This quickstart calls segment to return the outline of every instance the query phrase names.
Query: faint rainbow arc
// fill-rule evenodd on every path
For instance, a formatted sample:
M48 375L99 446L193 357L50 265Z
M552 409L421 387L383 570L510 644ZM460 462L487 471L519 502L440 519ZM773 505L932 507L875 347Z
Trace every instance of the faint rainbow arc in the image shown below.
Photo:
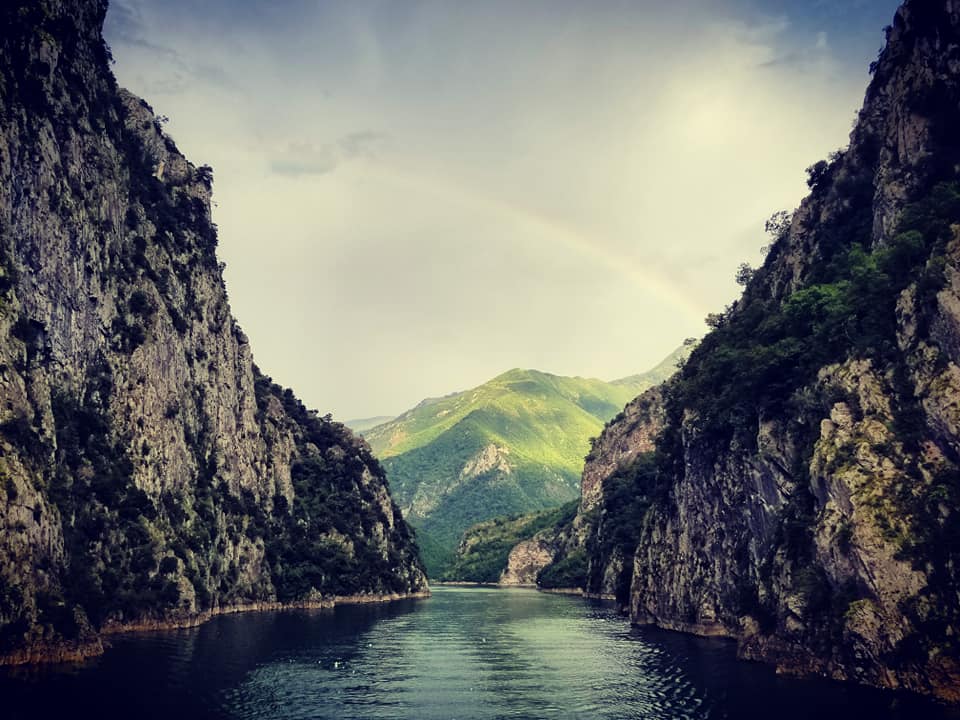
M545 236L558 242L565 248L630 280L647 292L671 306L697 327L702 326L706 310L691 301L681 288L666 281L660 276L636 265L632 260L602 249L585 233L570 227L549 216L489 195L467 191L455 184L441 182L424 175L399 170L380 163L369 163L364 172L393 183L416 186L421 191L456 199L467 205L478 206L540 230Z

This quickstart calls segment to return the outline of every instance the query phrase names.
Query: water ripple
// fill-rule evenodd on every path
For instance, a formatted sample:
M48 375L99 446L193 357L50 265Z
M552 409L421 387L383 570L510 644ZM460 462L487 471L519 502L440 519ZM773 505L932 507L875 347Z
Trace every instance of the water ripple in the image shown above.
M576 599L521 590L439 588L429 600L321 611L270 613L220 617L197 629L119 638L108 655L80 668L0 673L0 693L12 720L94 715L100 718L154 718L275 719L476 720L544 718L745 719L844 718L868 715L880 719L930 718L960 720L960 715L912 697L827 682L804 682L776 677L769 667L736 661L731 643L648 629L633 629L609 607Z

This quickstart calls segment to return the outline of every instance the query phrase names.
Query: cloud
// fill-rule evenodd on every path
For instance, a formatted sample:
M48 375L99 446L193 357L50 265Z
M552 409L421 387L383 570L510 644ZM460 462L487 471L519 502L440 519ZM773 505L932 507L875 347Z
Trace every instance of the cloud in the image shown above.
M170 95L185 92L189 87L191 78L222 89L236 89L236 84L223 67L209 63L189 61L185 56L170 46L156 43L148 39L148 27L140 6L115 0L110 4L104 27L104 35L114 47L122 46L152 57L154 62L161 64L167 69L163 78L147 78L141 75L141 89L152 94Z
M169 77L162 78L150 77L146 77L143 75L138 75L134 85L141 94L152 97L154 96L175 95L185 92L190 86L189 79L181 72L175 71L170 73Z
M733 276L739 262L758 263L765 219L776 209L794 207L806 190L803 169L845 141L883 18L839 23L790 0L678 0L665 4L612 0L457 3L365 0L235 0L115 0L108 18L119 80L136 92L160 95L178 145L192 161L216 167L217 223L234 312L252 340L260 368L297 390L307 403L345 417L397 413L424 397L478 384L509 367L535 367L555 373L618 378L652 366L686 337L703 332L702 317L727 305L739 290Z
M109 12L105 21L105 31L117 42L128 44L136 44L143 41L143 24L140 12L135 8L127 4L115 0L109 7Z
M235 90L239 87L237 83L230 74L228 74L224 68L218 65L208 64L198 64L191 67L190 71L192 76L207 84L226 90Z
M835 62L827 31L818 31L805 44L783 53L765 62L760 63L760 68L784 68L799 71L812 71L821 72ZM787 24L777 30L778 37L784 37L790 28ZM777 46L774 42L771 47Z
M340 139L337 145L343 155L349 158L358 158L375 159L381 154L388 142L388 136L383 133L368 131L362 131L349 134Z
M378 158L388 143L387 134L370 131L359 131L348 133L333 143L317 146L307 142L291 142L283 152L272 160L271 168L274 173L290 176L309 175L322 175L332 172L343 163L358 159L372 160Z
M142 49L164 57L178 65L184 64L178 53L169 47L153 43L146 38L146 31L142 13L138 7L126 2L111 2L105 23L104 32L106 37L115 45L123 45Z

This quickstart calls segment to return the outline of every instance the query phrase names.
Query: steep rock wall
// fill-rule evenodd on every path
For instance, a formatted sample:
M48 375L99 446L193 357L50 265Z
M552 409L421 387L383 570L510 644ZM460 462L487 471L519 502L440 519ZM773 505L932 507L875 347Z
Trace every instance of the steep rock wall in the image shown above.
M905 688L960 702L960 579L957 574L960 533L960 249L960 140L960 8L954 0L908 0L895 16L848 147L809 169L811 194L782 226L763 267L751 275L742 298L710 321L715 326L674 379L660 387L642 414L640 398L603 431L584 470L581 509L573 525L581 528L553 565L586 550L586 591L613 595L628 606L633 622L738 639L742 656L774 663L783 672L819 674L886 687Z
M588 513L597 506L602 495L602 482L618 468L628 464L641 454L655 450L655 441L662 429L665 418L662 387L658 386L643 393L627 404L622 412L607 425L593 444L586 460L581 482L581 513Z
M738 637L743 656L773 662L784 672L815 673L889 687L902 687L960 701L960 666L955 638L960 602L953 552L942 547L957 535L957 442L958 352L957 242L946 226L958 220L955 192L958 164L956 133L960 95L960 17L954 2L907 2L896 15L848 149L811 169L811 191L738 302L726 312L665 397L666 423L658 444L657 489L641 525L630 591L631 618L669 628ZM830 334L821 323L837 323ZM762 320L759 312L780 313Z
M521 542L514 546L508 557L507 564L500 577L498 584L505 586L536 586L538 573L553 561L557 550L554 543L539 534L533 538Z
M100 628L156 622L186 622L199 613L258 602L300 602L335 595L419 592L426 588L412 536L388 493L384 474L364 443L328 417L321 418L256 370L247 339L232 318L216 252L217 233L210 217L211 170L194 166L181 155L147 104L116 86L100 31L107 4L101 0L48 0L6 4L0 13L0 343L0 654L8 663L97 652Z

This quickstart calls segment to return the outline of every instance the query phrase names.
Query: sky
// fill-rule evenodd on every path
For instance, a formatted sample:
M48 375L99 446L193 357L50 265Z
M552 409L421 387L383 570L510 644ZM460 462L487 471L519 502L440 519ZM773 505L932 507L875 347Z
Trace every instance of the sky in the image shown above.
M342 419L398 414L425 398L473 387L515 366L611 380L649 369L683 341L707 331L702 319L738 297L734 276L740 262L761 263L765 219L778 210L795 208L806 192L804 169L846 143L887 25L897 8L895 0L630 0L112 0L105 27L119 82L151 103L187 159L214 167L214 210L230 303L262 369L313 407Z

